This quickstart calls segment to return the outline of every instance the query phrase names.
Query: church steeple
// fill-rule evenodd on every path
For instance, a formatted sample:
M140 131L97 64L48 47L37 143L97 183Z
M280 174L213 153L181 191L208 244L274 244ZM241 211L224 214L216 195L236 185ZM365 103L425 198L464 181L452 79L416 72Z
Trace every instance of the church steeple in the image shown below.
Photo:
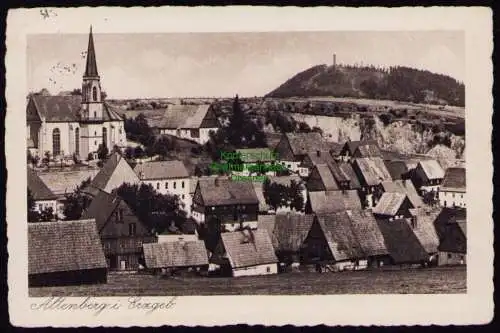
M90 29L87 54L86 63L86 67L84 75L84 77L98 77L98 74L96 60L94 45L92 30L92 25Z

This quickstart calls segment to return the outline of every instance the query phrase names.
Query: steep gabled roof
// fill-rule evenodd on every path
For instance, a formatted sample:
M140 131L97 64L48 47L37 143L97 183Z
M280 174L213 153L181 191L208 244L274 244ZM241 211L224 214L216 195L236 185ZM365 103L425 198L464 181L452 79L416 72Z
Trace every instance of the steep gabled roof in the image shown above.
M48 222L28 223L28 274L39 274L57 272L62 272L106 268L107 266L100 239L97 230L95 220L79 220L77 221L68 221Z
M98 77L98 72L97 68L95 51L92 31L92 27L90 27L89 39L88 43L88 47L86 59L86 67L84 75L84 77Z
M335 179L328 165L326 164L319 164L315 166L317 170L324 188L324 190L329 191L338 190L339 188Z
M436 229L440 240L439 251L462 253L467 253L466 214L466 209L460 208L448 208L446 207L441 210L434 223Z
M422 245L428 253L433 253L437 252L439 243L439 238L434 223L441 210L442 209L422 208L414 208L410 209L410 213L416 218L416 225L412 229ZM411 219L407 221L412 225Z
M316 215L317 220L325 237L330 250L335 260L340 261L358 259L365 257L365 255L352 227L350 218L345 210L341 212L330 213L325 215L321 214Z
M355 235L357 238L362 250L366 256L376 256L389 254L384 241L384 238L375 218L371 212L365 210L358 209L354 210L348 210L347 213L351 221L351 225Z
M452 167L447 169L445 173L443 182L440 190L443 191L466 192L466 172L465 168Z
M181 241L157 243L147 243L143 244L144 257L147 268L158 268L181 267L187 267L208 265L208 254L203 241L198 240L196 241Z
M312 211L317 214L324 213L344 211L348 209L362 209L361 201L358 194L356 190L352 190L342 191L325 191L309 192L309 198Z
M34 200L38 201L45 200L56 200L57 196L51 191L34 170L29 167L27 169L27 186L30 191L32 195Z
M135 166L134 170L138 176L142 180L160 180L167 179L184 178L188 178L189 174L183 162L179 160L172 160L168 161L155 161L140 163Z
M271 236L274 248L278 252L298 252L300 249L310 230L315 216L311 214L277 214L275 217L275 221Z
M350 185L351 189L360 189L361 187L358 177L355 172L350 163L344 162L339 162L337 163L338 167L342 170L342 173L348 177L350 181Z
M424 205L422 198L418 194L411 180L396 180L394 181L386 181L381 183L384 192L397 193L406 194L408 198L414 207L420 207Z
M378 145L377 145L373 143L362 143L360 144L359 144L355 151L354 150L353 156L358 157L381 157L382 155Z
M221 233L221 240L232 268L239 268L248 267L266 264L278 263L270 237L265 229L250 230L246 229L242 231Z
M197 129L201 127L203 121L207 115L211 105L205 104L201 104L199 105L169 105L166 110L161 121L157 124L158 128L165 129Z
M286 133L285 136L288 141L294 156L305 155L311 152L322 151L328 151L331 149L319 133L315 132L310 132L306 133Z
M384 163L382 159L378 157L372 157L368 158L356 158L353 163L356 165L362 179L362 183L371 186L377 185L384 181L392 180L391 176Z
M252 183L250 182L236 181L223 177L204 177L199 179L198 184L199 189L200 189L204 204L207 206L215 206L241 204L258 204L259 200Z
M357 150L359 146L368 145L374 145L378 147L378 145L376 141L374 140L364 140L362 141L347 141L344 145L342 149L342 151L346 151L347 150L350 154L351 156Z
M411 227L405 219L398 219L391 221L383 219L377 219L377 222L383 235L386 246L395 264L412 263L419 263L428 259L428 254L411 228Z
M440 179L444 178L444 171L437 160L423 160L418 163L421 167L427 178L431 180L434 179Z
M400 208L404 201L407 197L404 193L388 192L384 192L378 202L376 206L372 210L374 214L380 215L391 216L395 216Z
M107 222L111 215L115 210L122 200L120 197L115 194L109 194L102 191L98 191L96 196L94 197L86 211L84 212L82 217L86 219L94 219L96 223L98 232L100 232Z
M73 192L81 183L89 178L92 179L98 174L99 170L97 169L92 169L83 169L71 171L57 171L53 170L48 172L43 172L39 173L39 176L51 190L55 194L59 196L64 194Z

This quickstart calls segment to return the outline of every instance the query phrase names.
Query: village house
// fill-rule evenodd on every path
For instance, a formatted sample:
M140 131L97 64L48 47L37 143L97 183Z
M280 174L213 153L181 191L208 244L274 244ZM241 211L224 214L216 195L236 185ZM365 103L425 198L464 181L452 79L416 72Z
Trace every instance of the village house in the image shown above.
M317 214L324 214L332 212L337 212L344 211L349 209L353 210L362 208L362 204L359 196L356 190L346 190L342 191L317 191L308 193L308 200L305 211L308 214L316 213Z
M416 167L412 172L412 180L415 186L420 192L421 194L430 193L434 193L436 198L443 180L444 176L444 171L437 160L423 160L418 163Z
M194 105L169 105L165 111L162 119L156 123L156 130L161 134L166 134L193 141L199 144L203 144L209 141L211 131L215 133L218 131L219 125L217 118L211 106L206 104Z
M135 166L134 170L142 184L150 185L158 192L162 194L177 195L184 208L189 218L191 211L192 199L189 192L190 190L190 176L183 162L178 160L172 160L170 161L155 161L140 163Z
M36 171L28 167L27 170L27 187L31 194L35 204L33 210L39 213L47 209L52 209L53 214L57 214L59 210L57 201L58 197L51 191L43 181L37 174Z
M311 171L313 169L315 165L321 164L334 163L335 161L334 157L332 155L329 150L323 151L318 150L314 152L310 152L305 156L301 166L307 168Z
M384 192L380 198L376 206L371 209L373 213L377 218L393 220L394 219L407 218L411 217L410 209L415 207L411 203L406 194L394 192Z
M315 216L311 214L299 214L285 213L287 214L267 215L259 215L258 220L258 229L266 230L271 238L274 249L280 263L287 266L297 267L299 263L300 265L303 246L303 243L309 232Z
M445 173L443 182L438 194L439 198L440 205L443 207L459 207L466 208L466 172L465 168L452 167L447 169Z
M467 232L466 209L462 208L443 208L435 221L435 226L439 237L438 256L438 265L462 265L467 263Z
M302 165L307 154L311 152L324 151L329 151L330 148L328 144L318 132L310 132L308 133L286 133L276 147L276 151L278 154L279 159L282 165L293 173L297 173L302 177L307 177L309 174L309 169Z
M363 141L347 141L341 149L338 157L342 160L347 162L353 158L356 152L357 157L380 157L381 155L380 150L376 141L372 140L365 140ZM362 146L361 150L357 149Z
M411 226L406 219L397 219L390 221L386 219L377 219L377 223L382 233L387 250L388 249L390 256L390 260L385 264L396 265L407 265L411 266L418 265L423 265L429 262L429 255L413 231Z
M380 191L377 191L376 201L379 200L383 193L398 193L405 194L408 198L411 203L415 208L424 206L423 200L418 194L411 180L407 179L403 180L386 181L381 183L380 186Z
M108 159L95 177L91 181L91 183L82 191L93 197L101 191L108 193L108 194L125 183L132 184L139 184L139 179L134 171L123 156L117 152L114 152Z
M303 260L303 264L315 264L319 271L326 270L334 271L353 270L360 266L365 268L367 264L367 259L352 228L351 221L346 211L324 214L316 214L314 221L308 234L304 241Z
M168 273L173 274L179 271L193 271L197 272L208 271L209 262L208 259L208 254L203 241L199 240L185 240L183 239L171 242L153 243L143 244L143 249L146 268L153 271L166 270Z
M97 152L99 145L103 144L110 149L115 146L124 148L127 144L123 118L103 100L99 75L97 69L94 41L91 28L89 38L85 71L83 76L82 91L81 95L57 96L33 95L29 98L26 111L27 121L27 140L31 151L43 158L48 151L51 158L70 158L75 155L82 159L87 159L90 155L93 159L97 159Z
M83 218L91 218L95 220L106 258L107 265L110 270L137 270L143 265L142 256L142 245L145 243L156 242L156 238L152 235L143 222L135 214L128 204L116 194L110 194L100 191L95 197L88 208L83 214Z
M405 180L409 178L409 170L407 164L405 161L397 160L384 160L386 167L390 174L392 179L395 180Z
M429 255L429 265L437 265L437 258L439 242L439 237L434 224L441 210L442 209L438 209L427 207L422 207L420 208L414 208L410 209L411 217L407 220L411 228L423 247Z
M313 167L311 172L307 181L307 187L308 191L319 191L352 190L359 190L361 187L354 171L349 163L331 161L323 164L317 164Z
M245 226L253 228L257 228L257 216L259 201L254 188L252 182L240 181L233 181L225 177L199 177L198 184L193 198L192 217L199 224L211 223L211 221L217 221L222 229L226 231L232 231Z
M361 185L360 194L361 199L364 206L370 208L375 206L380 184L385 181L392 181L391 175L387 169L383 160L379 157L371 157L367 158L358 158L354 159L352 165L355 172Z
M243 172L233 172L233 174L244 176L256 175L263 174L270 176L276 175L276 167L272 167L277 163L277 154L272 150L268 148L249 148L245 149L237 149L235 153L240 154L241 158ZM266 170L266 172L260 172L260 170L256 170L254 171L249 169L257 169L257 166Z
M107 265L94 219L89 220L67 221L28 223L28 283L30 287L45 286L94 284L107 282Z
M263 275L278 274L278 260L275 254L271 239L266 230L262 229L253 230L249 229L244 229L240 231L222 233L220 241L216 248L212 257L211 262L217 263L213 267L220 267L221 274L226 274L230 273L233 277Z

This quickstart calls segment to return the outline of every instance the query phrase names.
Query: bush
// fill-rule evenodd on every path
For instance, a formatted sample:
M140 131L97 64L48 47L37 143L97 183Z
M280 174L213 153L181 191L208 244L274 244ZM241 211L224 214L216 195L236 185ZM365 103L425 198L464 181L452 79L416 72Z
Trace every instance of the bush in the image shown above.
M87 159L87 161L92 161L94 158L92 153L89 153Z
M379 119L383 122L384 126L385 126L389 125L392 121L392 116L389 114L383 114L379 116Z

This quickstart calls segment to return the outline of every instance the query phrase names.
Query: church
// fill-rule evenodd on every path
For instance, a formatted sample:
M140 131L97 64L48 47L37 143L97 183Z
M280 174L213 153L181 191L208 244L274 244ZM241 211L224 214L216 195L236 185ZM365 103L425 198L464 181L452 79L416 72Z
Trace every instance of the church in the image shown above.
M126 146L126 135L124 127L124 119L105 102L101 93L100 77L98 71L92 29L90 28L85 70L82 84L81 95L58 96L33 95L28 99L27 110L27 135L28 149L34 154L42 158L49 152L51 158L69 158L75 155L82 160L87 160L91 155L93 159L97 158L97 151L100 145L104 145L111 151L115 145L121 148Z

